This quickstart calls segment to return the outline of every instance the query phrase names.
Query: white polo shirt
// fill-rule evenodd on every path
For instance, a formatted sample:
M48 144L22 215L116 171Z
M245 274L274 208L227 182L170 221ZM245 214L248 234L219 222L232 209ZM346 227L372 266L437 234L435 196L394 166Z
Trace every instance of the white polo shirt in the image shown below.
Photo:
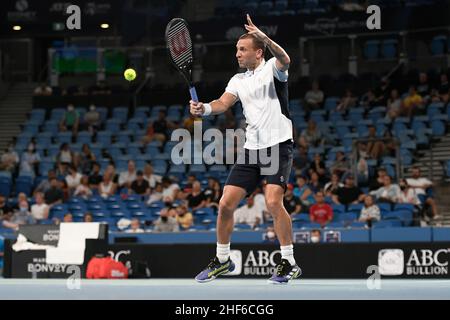
M243 108L243 113L246 119L246 141L243 148L253 150L267 148L293 138L292 122L290 118L288 106L288 71L281 72L277 69L275 64L276 58L272 58L266 62L264 59L259 66L253 71L248 71L244 73L238 73L231 78L225 90L240 100Z

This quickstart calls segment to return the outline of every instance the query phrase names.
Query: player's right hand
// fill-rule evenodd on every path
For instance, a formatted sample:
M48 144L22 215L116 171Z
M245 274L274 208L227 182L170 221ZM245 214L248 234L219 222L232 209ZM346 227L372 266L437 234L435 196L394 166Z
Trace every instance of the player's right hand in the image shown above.
M205 110L204 106L202 102L196 102L192 100L190 100L190 111L192 115L199 117L203 115L205 111Z

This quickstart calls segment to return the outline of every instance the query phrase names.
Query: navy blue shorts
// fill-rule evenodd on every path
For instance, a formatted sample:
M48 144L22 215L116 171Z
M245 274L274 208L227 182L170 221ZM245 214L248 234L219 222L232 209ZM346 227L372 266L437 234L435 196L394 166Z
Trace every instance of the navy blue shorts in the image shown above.
M291 171L293 159L293 144L292 140L288 140L277 145L278 147L278 155L272 148L274 147L258 150L251 150L245 149L238 157L237 162L232 168L225 185L231 185L240 187L246 190L248 196L253 193L262 180L266 180L267 184L274 184L279 185L285 188L289 178Z

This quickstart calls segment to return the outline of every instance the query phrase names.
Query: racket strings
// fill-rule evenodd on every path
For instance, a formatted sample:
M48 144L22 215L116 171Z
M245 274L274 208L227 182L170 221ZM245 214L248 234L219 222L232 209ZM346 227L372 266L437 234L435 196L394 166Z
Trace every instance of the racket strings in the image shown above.
M170 53L176 65L180 68L182 68L192 61L192 44L187 27L182 23L180 23L175 25L170 28L167 34L168 45Z

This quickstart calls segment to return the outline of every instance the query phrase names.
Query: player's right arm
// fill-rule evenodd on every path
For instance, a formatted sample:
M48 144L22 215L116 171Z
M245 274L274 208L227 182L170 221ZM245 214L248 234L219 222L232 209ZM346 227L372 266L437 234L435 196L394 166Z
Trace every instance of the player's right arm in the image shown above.
M222 113L234 105L237 99L234 95L228 92L224 92L220 98L209 103L209 108L204 103L200 102L194 102L192 99L190 102L190 111L192 115L197 116L201 116L205 115L205 110L207 115L214 115ZM210 107L210 113L207 111Z

